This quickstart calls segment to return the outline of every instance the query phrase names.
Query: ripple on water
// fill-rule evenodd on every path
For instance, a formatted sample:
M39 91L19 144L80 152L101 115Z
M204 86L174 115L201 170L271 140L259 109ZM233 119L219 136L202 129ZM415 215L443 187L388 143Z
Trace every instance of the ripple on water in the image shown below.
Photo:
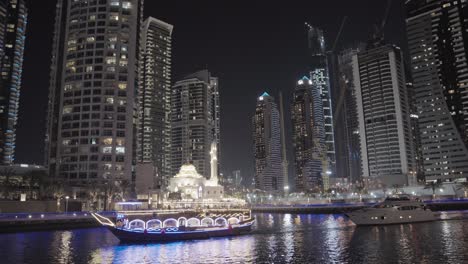
M138 245L122 244L105 228L83 229L64 231L36 232L12 234L0 234L1 249L0 254L1 263L137 263L312 263L468 263L468 220L440 221L427 223L371 227L356 227L342 215L257 214L256 228L251 234L237 237L159 244Z

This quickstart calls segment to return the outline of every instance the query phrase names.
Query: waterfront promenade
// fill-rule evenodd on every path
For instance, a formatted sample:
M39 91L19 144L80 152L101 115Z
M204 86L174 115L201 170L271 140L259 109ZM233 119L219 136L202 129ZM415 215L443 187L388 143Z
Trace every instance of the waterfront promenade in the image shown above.
M14 213L0 214L0 233L8 233L22 231L29 231L46 230L97 227L99 225L89 212L70 212L68 213ZM313 204L278 205L272 204L258 204L251 207L253 213L313 214L340 214L348 212L373 205L376 202L368 203L335 203ZM425 201L429 208L435 212L446 212L468 210L468 199L446 199L444 200ZM135 211L135 216L158 214L164 214L169 215L181 212L178 210L155 210L151 211L145 210ZM101 212L99 213L111 219L115 219L117 212L113 211ZM443 219L443 213L438 213Z

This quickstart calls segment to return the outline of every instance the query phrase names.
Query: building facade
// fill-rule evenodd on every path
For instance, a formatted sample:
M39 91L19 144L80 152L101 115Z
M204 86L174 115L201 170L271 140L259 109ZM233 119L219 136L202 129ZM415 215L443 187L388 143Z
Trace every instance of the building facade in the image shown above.
M413 147L409 104L405 80L404 63L400 49L391 45L376 44L368 46L366 51L353 55L353 77L357 108L359 126L360 146L362 165L362 176L366 178L380 179L387 184L406 184L415 180L411 178L414 170L414 151Z
M407 12L406 17L407 35L414 89L414 96L417 113L422 151L424 174L426 181L438 180L449 181L468 177L468 76L466 72L468 34L466 30L468 23L466 14L468 7L468 3L463 0L446 0L432 1L413 0L405 2Z
M336 134L341 136L341 144L337 142L337 146L340 144L343 150L343 156L341 164L343 172L342 175L348 179L348 182L353 183L360 181L362 173L359 126L357 110L357 104L356 91L354 85L353 66L352 59L358 52L363 51L363 47L362 46L355 48L347 49L341 52L338 56L338 61L339 67L338 71L339 91L340 91L337 110L340 114L341 120L337 124L337 129Z
M21 84L23 59L26 35L27 17L27 9L24 0L0 0L0 85L0 163L7 165L11 165L14 159L16 140L16 128L18 117L19 104Z
M189 163L194 165L198 173L208 178L210 174L210 147L213 141L217 143L217 161L219 162L220 149L219 144L220 136L219 131L219 112L220 108L219 103L218 78L212 76L208 70L203 70L186 76L174 84L171 93L171 128L170 157L171 175L176 175L180 169L182 165Z
M319 90L322 100L323 113L325 128L325 142L327 150L328 169L331 173L330 177L336 177L336 166L334 130L334 125L332 101L331 91L330 86L329 69L325 38L321 29L308 25L308 48L310 59L310 79L314 88Z
M173 26L167 23L152 17L149 17L144 21L141 34L140 51L138 97L139 117L137 139L137 163L150 163L154 168L155 175L149 175L149 177L154 177L154 187L157 189L163 189L167 186L170 175L170 122L171 68L171 42Z
M253 125L254 152L255 164L255 188L272 193L282 193L284 190L284 181L281 150L280 121L280 114L277 106L272 96L265 92L257 100L255 113L252 119Z
M133 166L135 165L134 154L135 106L138 34L142 7L142 0L119 0L75 1L59 0L57 4L50 82L48 117L46 140L46 164L53 179L62 180L73 186L79 186L123 180L134 182Z
M328 166L328 158L326 144L325 127L323 111L322 98L319 90L315 87L310 79L305 76L297 82L293 97L293 102L291 107L292 115L294 158L295 171L296 177L296 192L317 191L322 188L324 173L329 170Z

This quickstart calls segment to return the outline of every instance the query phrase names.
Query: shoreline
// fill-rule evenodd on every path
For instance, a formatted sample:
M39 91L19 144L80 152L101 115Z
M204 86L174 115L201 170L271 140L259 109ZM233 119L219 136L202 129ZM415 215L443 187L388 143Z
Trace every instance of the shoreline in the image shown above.
M46 214L17 214L23 215L23 218L0 218L0 233L32 232L37 231L64 230L82 228L92 228L102 226L87 212L77 212L66 214L56 214L51 217ZM370 204L326 204L322 205L307 205L285 206L255 206L251 208L252 213L268 213L291 214L341 214L360 209L369 206ZM427 205L433 212L444 212L468 210L468 201L446 201L428 202ZM115 212L110 212L106 215L113 220L115 219Z

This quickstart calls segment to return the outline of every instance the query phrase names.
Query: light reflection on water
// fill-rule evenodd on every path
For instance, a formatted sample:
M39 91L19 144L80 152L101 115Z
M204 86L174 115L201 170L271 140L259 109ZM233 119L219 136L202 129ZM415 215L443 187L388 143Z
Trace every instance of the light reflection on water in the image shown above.
M468 263L468 220L439 221L427 223L373 227L355 227L344 215L257 214L256 229L251 234L237 237L159 244L138 245L122 244L108 231L103 228L9 234L1 234L0 263L162 263L341 263Z

